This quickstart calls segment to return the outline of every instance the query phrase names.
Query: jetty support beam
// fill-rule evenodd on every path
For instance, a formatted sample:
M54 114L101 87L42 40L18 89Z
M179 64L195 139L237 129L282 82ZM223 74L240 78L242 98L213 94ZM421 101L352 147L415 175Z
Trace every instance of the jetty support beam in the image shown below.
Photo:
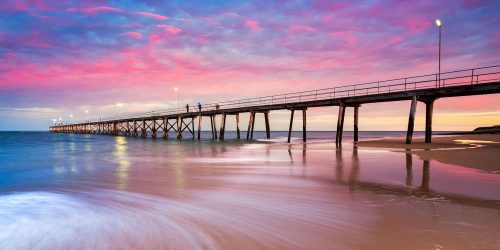
M266 133L266 138L269 139L270 139L270 131L269 116L269 111L265 111L264 114L265 121Z
M338 120L337 124L336 137L336 145L341 145L342 141L343 128L344 122L345 112L345 108L346 108L344 104L341 104L339 107Z
M354 105L354 136L354 142L357 143L358 141L358 134L359 130L358 126L359 120L359 109L360 105L356 105L355 107Z
M411 103L409 115L408 126L406 140L406 144L411 144L412 142L413 133L414 129L414 125L415 115L417 103L417 97L415 96L413 96Z
M198 116L198 124L197 139L200 140L201 138L202 122L202 117L201 112Z
M237 135L237 139L240 139L240 133L239 118L239 113L237 113L236 116L236 123Z
M291 112L290 121L288 134L288 138L287 142L290 143L291 139L292 127L293 126L294 112L296 110L292 109Z
M431 99L425 102L426 106L426 111L425 130L425 143L431 143L432 139L432 128L433 108L435 99Z
M224 140L225 129L226 119L227 114L226 113L222 113L221 116L221 121L220 136L220 140Z

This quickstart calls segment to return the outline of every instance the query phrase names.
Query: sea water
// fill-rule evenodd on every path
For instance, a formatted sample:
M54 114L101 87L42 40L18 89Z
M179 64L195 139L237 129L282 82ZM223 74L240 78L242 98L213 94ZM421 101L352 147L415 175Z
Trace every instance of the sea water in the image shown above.
M287 132L272 132L272 140L265 140L262 132L255 132L255 140L236 140L235 132L226 132L225 141L210 140L210 133L203 133L203 141L192 140L187 134L182 140L75 134L51 134L47 132L0 132L0 249L282 249L490 249L500 249L500 178L498 174L432 161L426 161L408 153L353 146L351 134L347 133L342 147L335 147L334 132L308 132L308 143L303 144L299 133L295 133L291 144L286 143ZM400 137L404 132L361 132L360 138Z

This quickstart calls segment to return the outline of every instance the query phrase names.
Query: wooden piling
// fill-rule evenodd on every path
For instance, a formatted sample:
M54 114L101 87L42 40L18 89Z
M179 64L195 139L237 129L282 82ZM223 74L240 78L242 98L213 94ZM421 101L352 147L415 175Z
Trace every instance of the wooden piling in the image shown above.
M177 139L182 139L182 128L183 118L182 116L178 116L177 121Z
M254 112L252 112L252 124L251 128L250 139L253 139L254 131L255 119L256 113Z
M202 122L202 117L201 112L198 116L198 124L197 139L200 140L201 138Z
M415 115L417 103L417 97L413 95L411 103L409 116L407 133L406 140L406 144L411 144L412 142L412 138L414 129L414 125Z
M358 129L359 113L359 105L355 105L357 106L354 106L354 138L354 142L357 143L358 141Z
M302 108L303 128L303 142L306 142L307 140L307 132L306 127L307 123L306 116L306 110L307 110L305 107L303 110Z
M152 122L152 138L155 139L156 139L157 135L156 124L156 119L153 119Z
M226 115L227 114L223 113L221 115L221 121L220 136L220 140L224 140L225 129L226 119Z
M168 137L168 120L165 116L163 119L163 129L162 127L163 133L163 139L167 139Z
M215 139L214 132L214 130L213 117L211 114L210 119L211 127L211 131L212 139Z
M425 134L425 143L431 143L432 139L432 127L433 109L434 101L433 99L426 102L425 101L426 107L426 115Z
M146 137L147 135L146 122L143 118L142 122L141 137Z
M216 115L213 115L213 124L214 134L214 138L217 139L218 137L217 133L217 129L215 128L217 128L216 119Z
M246 139L249 140L250 138L250 134L253 129L252 127L254 116L253 117L253 112L250 112L249 118L249 122L247 131L247 135Z
M337 125L336 138L336 143L337 145L341 145L342 141L343 129L345 113L345 105L341 104L339 107L338 121Z
M290 121L288 134L288 138L287 142L290 143L291 141L292 125L293 127L294 111L296 110L292 109L291 112Z
M265 123L266 131L266 138L269 139L270 139L270 131L269 116L269 111L265 111L267 112L264 112Z
M237 113L236 116L236 121L237 135L237 139L240 139L240 133L239 118L239 113Z

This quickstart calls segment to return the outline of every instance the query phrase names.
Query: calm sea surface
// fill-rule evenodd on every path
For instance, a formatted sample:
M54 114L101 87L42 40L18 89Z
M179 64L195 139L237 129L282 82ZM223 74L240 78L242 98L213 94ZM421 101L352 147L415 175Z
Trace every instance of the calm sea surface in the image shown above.
M353 147L348 133L342 148L335 148L333 132L310 132L308 144L302 144L298 132L292 145L285 144L286 132L272 132L272 140L234 140L234 133L226 133L226 142L206 140L202 141L120 137L98 135L52 134L45 132L0 132L0 249L267 249L500 249L500 175L433 161L424 161L410 154L385 150ZM402 132L363 132L361 138L405 136ZM257 131L257 139L265 135Z

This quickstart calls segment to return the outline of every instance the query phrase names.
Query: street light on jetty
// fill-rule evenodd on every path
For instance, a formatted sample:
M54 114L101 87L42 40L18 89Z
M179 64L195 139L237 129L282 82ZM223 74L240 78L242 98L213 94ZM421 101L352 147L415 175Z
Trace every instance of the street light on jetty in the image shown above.
M441 84L440 80L441 62L441 47L442 27L442 23L440 19L436 19L435 21L435 25L439 28L439 42L438 59L438 86L439 88Z

